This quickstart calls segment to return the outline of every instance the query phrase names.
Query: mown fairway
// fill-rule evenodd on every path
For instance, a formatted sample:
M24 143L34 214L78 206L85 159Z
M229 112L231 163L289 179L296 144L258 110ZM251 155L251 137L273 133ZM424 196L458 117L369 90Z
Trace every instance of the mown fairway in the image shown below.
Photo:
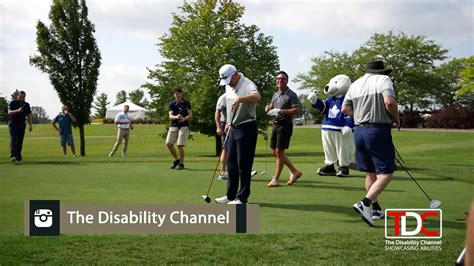
M13 165L8 161L9 143L8 128L0 125L0 264L17 263L126 263L273 264L279 263L290 264L452 264L464 245L465 231L464 214L474 196L473 166L474 132L432 132L394 131L394 142L412 173L431 197L443 201L443 251L385 251L384 221L378 221L376 228L369 228L353 211L351 205L365 195L363 174L352 170L350 178L322 177L315 174L316 169L323 164L320 130L315 128L295 128L289 156L305 175L294 185L270 189L266 187L274 168L274 159L269 157L268 172L265 176L258 175L253 179L250 203L260 204L261 233L252 235L216 234L183 234L179 235L115 234L87 235L67 234L60 237L23 237L23 201L27 199L59 199L62 203L109 204L169 203L206 204L200 197L205 193L217 159L214 155L214 139L196 134L187 147L186 171L169 170L171 158L161 137L165 126L137 125L131 136L128 158L106 157L115 141L116 126L108 125L93 125L86 127L87 158L63 157L55 131L48 125L36 125L33 132L26 134L24 146L24 165ZM398 171L394 179L379 200L383 208L428 208L429 202L411 179L403 171ZM265 169L265 142L260 135L254 169L260 171ZM210 195L213 199L225 194L225 182L216 180ZM80 139L75 131L77 147Z

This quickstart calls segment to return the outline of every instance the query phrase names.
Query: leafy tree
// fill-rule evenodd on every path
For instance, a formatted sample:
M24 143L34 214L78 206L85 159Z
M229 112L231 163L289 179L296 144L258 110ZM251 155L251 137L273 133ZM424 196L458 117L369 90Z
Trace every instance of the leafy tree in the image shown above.
M439 85L437 77L433 70L435 69L436 63L446 59L448 50L443 48L438 44L422 35L413 35L409 36L404 33L394 34L391 30L386 34L375 34L352 55L356 58L379 58L383 59L387 67L391 67L393 70L391 77L397 89L397 101L400 107L413 111L417 109L424 109L428 107L432 104L431 98L432 98L431 92L439 89Z
M111 104L110 103L108 100L108 98L107 94L103 93L99 94L101 95L96 96L96 100L94 103L93 108L96 109L95 117L98 118L105 118L107 109L107 105Z
M470 56L469 58L465 59L465 65L463 70L459 73L459 77L460 79L457 84L460 88L456 93L456 95L461 95L469 93L474 93L474 56Z
M97 82L101 60L101 56L94 37L95 28L88 18L88 10L85 0L53 0L49 16L51 24L48 28L43 22L39 21L36 27L37 31L36 42L39 55L30 56L30 63L49 75L50 80L62 103L66 104L77 119L75 126L79 127L80 137L80 148L81 156L85 156L85 138L84 125L89 123L91 106L97 89Z
M31 109L32 119L32 123L35 124L42 124L49 123L50 121L48 116L46 112L43 107L37 106L32 106Z
M462 71L468 68L468 58L461 58L457 59L454 59L437 67L434 72L435 72L439 84L438 89L432 91L433 99L435 105L441 107L454 105L463 106L474 106L474 101L473 92L469 93L469 92L462 94L457 93L461 88L463 84L461 76Z
M6 122L8 119L8 103L5 97L0 97L0 123L2 122Z
M145 107L145 101L142 100L144 96L144 91L140 89L138 89L131 91L128 96L131 102L140 106Z
M116 95L116 100L114 105L117 105L123 103L127 101L127 94L125 90L123 90L119 91Z
M156 115L167 119L168 104L172 99L172 89L179 84L184 90L184 97L191 102L194 116L190 124L192 129L211 136L215 134L214 116L215 106L218 96L224 92L224 87L218 86L218 70L224 64L228 63L233 64L247 77L254 81L257 86L262 97L262 104L257 108L258 112L257 116L260 128L265 129L265 117L263 105L269 102L275 89L275 83L274 78L279 66L276 48L273 44L273 39L259 32L259 28L255 25L245 26L240 20L244 12L244 7L234 2L218 5L216 1L197 1L193 3L183 3L178 14L173 14L173 21L168 33L162 36L158 45L161 54L164 59L154 70L149 69L149 79L155 82L142 85L148 90L152 100L150 104Z

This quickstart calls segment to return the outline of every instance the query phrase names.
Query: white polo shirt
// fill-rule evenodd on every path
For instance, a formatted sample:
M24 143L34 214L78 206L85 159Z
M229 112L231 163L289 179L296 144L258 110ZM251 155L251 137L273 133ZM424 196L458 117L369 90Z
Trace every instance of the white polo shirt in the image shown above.
M235 126L256 120L256 104L252 103L240 103L240 107L236 112L234 116L232 113L232 105L236 99L240 96L245 96L249 94L254 92L258 92L257 87L252 81L247 78L241 73L239 73L240 79L235 88L233 88L227 84L226 88L226 95L225 99L227 108L227 116L229 120L233 117L233 121L227 121L228 125L232 123Z
M115 123L120 122L125 122L128 124L118 124L118 127L122 129L128 129L130 128L129 124L131 120L130 116L122 111L123 112L118 113L115 118Z

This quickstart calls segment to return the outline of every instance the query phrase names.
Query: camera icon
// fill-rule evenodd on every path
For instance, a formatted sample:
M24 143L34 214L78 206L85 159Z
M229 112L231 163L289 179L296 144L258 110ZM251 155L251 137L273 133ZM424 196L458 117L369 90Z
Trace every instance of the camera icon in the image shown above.
M37 209L34 213L34 223L36 227L41 228L48 228L52 226L53 217L52 216L52 211L48 209Z

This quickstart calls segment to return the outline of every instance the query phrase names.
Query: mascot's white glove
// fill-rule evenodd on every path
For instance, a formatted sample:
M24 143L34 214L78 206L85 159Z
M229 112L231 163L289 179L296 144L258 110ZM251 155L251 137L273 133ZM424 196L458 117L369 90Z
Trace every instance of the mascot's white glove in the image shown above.
M276 108L269 110L267 113L268 116L271 116L276 118L277 117L280 115L281 109L277 108Z
M307 98L313 105L317 102L318 98L315 92L311 92L308 96Z
M350 127L346 126L344 126L341 130L342 135L345 136L350 136L351 132L352 134L352 129Z

